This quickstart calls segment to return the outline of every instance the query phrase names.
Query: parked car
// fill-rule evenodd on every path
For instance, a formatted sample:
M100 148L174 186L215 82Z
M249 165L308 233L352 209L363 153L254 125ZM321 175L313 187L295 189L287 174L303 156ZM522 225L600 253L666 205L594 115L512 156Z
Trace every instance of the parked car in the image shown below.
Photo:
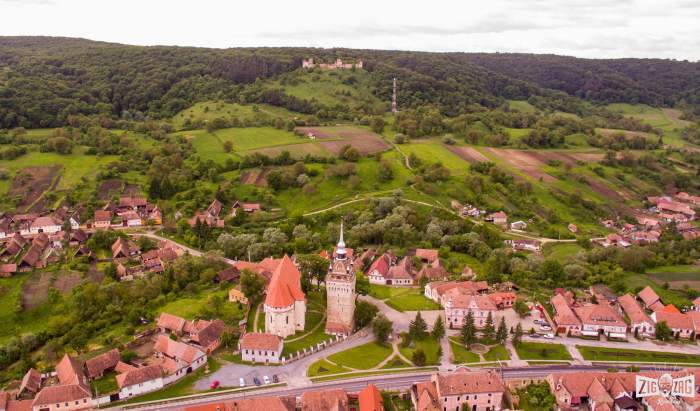
M239 380L239 385L240 387L244 387L246 386L245 381L246 380L242 377L240 377Z
M552 327L548 325L542 325L541 327L540 325L540 330L545 331L552 331Z
M275 375L277 374L273 375L272 379L275 384L279 383L279 380L277 375Z
M263 378L264 382L266 385L269 384L270 384L270 380L268 376L266 374Z
M543 335L543 338L548 339L554 339L554 335L552 333L548 333Z
M540 338L541 336L540 334L534 333L533 334L529 334L529 337L532 338Z
M255 385L259 386L261 385L261 381L256 377L255 376L253 380L255 384Z
M211 389L217 389L219 386L221 381L215 380L211 383L210 388Z

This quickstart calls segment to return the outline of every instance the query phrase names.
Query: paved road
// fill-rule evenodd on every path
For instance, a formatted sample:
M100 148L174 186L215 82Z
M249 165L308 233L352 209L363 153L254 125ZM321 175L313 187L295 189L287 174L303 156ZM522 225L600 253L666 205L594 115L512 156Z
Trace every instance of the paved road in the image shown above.
M177 242L169 238L158 235L152 231L147 232L135 233L129 233L130 236L138 237L143 236L154 239L159 241L163 240L168 241L176 245L186 251L190 254L197 257L200 257L205 254L202 251L195 249L183 244ZM237 261L227 258L222 259L229 264L233 265Z
M349 392L357 392L363 389L367 384L372 383L382 390L408 390L413 383L428 380L432 372L414 372L408 373L374 376L368 376L345 380L317 383L307 387L292 388L286 387L277 387L250 392L225 394L198 399L186 399L167 404L158 404L136 408L132 406L130 409L149 410L168 410L173 411L182 409L186 406L197 405L226 401L238 398L252 398L264 396L300 396L303 392L316 390L341 388ZM545 376L555 372L575 373L585 371L603 371L609 369L609 366L549 366L539 367L526 367L500 368L503 379L537 378ZM641 367L641 370L659 370L659 367ZM111 409L125 409L117 407Z
M290 386L295 387L302 387L309 386L311 382L306 375L307 370L311 364L330 355L373 341L374 337L367 328L354 334L343 341L308 356L300 360L278 366L254 366L243 364L228 364L223 366L217 371L195 382L195 390L206 390L210 388L212 382L216 380L224 387L239 387L239 378L243 377L248 385L252 385L254 376L262 380L265 375L269 376L276 375Z

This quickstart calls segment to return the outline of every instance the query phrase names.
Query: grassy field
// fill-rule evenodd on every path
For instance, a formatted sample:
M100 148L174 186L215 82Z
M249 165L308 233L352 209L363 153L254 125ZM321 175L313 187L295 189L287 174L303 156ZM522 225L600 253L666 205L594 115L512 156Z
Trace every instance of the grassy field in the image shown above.
M464 175L468 170L468 163L458 156L447 149L443 144L436 140L431 139L429 140L414 140L410 143L401 145L401 150L407 155L413 153L425 164L430 164L438 162L442 163L453 175Z
M252 127L248 128L231 128L218 130L210 133L205 130L195 130L183 131L175 134L187 136L192 139L192 144L202 159L223 162L228 158L233 158L237 155L245 155L261 149L285 147L291 152L296 144L309 143L309 140L298 137L291 132L270 127ZM233 148L232 154L224 152L223 143L230 140Z
M368 73L363 70L333 71L324 71L318 70L311 72L304 70L297 70L273 81L267 82L266 86L272 88L282 88L286 94L307 100L314 100L327 106L344 105L352 107L357 106L366 102L376 106L381 104L371 92Z
M265 104L258 104L244 105L219 101L207 101L194 104L192 107L186 109L175 115L172 119L173 126L177 129L182 128L186 119L194 120L199 119L206 121L210 121L216 118L226 118L224 119L237 118L240 122L253 121L266 117L275 119L281 118L286 120L302 116L301 114L292 112L281 107L273 106Z
M604 348L600 347L582 346L577 346L577 348L584 358L591 361L624 361L632 363L637 362L679 363L685 363L700 364L700 355L685 354L671 351L649 351L629 349Z
M625 284L630 291L635 291L636 289L640 289L648 285L657 293L665 304L672 304L678 307L688 306L691 303L686 294L680 291L671 289L665 289L658 281L653 279L649 274L643 274L627 273L624 277Z
M238 304L228 302L228 292L225 290L209 290L198 293L198 296L181 298L170 302L163 306L159 311L165 312L182 317L186 319L196 319L203 308L209 304L209 298L214 295L218 295L224 299L222 314L222 318L234 318L243 319L243 312L238 308Z
M375 342L371 342L343 351L339 352L328 357L329 360L338 365L354 369L358 369L365 370L370 369L380 364L381 362L392 354L392 348L388 345L382 345Z
M60 190L73 189L79 184L82 178L94 179L95 171L103 167L110 162L117 160L118 156L105 156L83 155L84 148L77 147L72 154L65 155L54 153L30 152L25 155L13 160L0 160L0 169L7 170L10 177L8 180L0 180L0 193L6 193L9 188L12 176L18 171L26 167L59 165L62 167L61 172L61 177L56 189Z
M453 338L449 339L453 359L453 363L457 364L468 363L476 363L480 361L480 356L470 351L462 344L458 342Z
M388 182L382 182L378 181L379 163L371 158L363 158L355 164L358 186L351 186L349 180L336 177L325 177L324 172L329 166L314 164L306 167L318 170L319 176L311 178L311 183L315 188L315 192L311 194L304 193L301 188L291 187L276 193L274 197L277 204L290 215L295 215L324 208L347 201L356 200L361 195L380 195L389 196L396 189L404 187L411 176L410 172L404 168L395 153L389 153L383 156L390 164L394 173L394 179ZM242 191L238 187L235 191Z
M423 350L426 356L426 365L437 365L440 361L440 344L434 337L428 337L421 341L413 341L410 347L400 347L401 354L407 359L412 360L413 353L419 348Z
M307 377L314 377L324 375L341 373L345 372L350 371L348 368L341 366L333 364L324 359L322 359L310 365L307 371Z
M538 110L532 105L528 102L524 100L508 100L508 104L510 109L514 111L519 111L525 113L533 113Z
M522 342L515 347L519 357L522 360L571 360L572 358L564 345L558 344L539 343L529 342Z
M393 287L382 285L372 284L370 287L370 295L378 299L384 300L386 304L398 311L438 310L441 308L438 304L428 299L420 292L420 288L406 287Z
M682 146L689 144L680 138L680 129L684 128L690 123L679 118L680 111L672 109L665 109L657 108L642 104L614 103L606 107L612 111L617 112L640 120L656 128L663 130L664 134L664 143L676 146Z
M488 352L484 354L484 359L487 361L499 361L497 360L505 361L510 360L510 356L507 350L504 346L500 345L491 346Z
M119 388L116 379L116 372L109 372L102 377L98 379L92 381L92 386L95 391L98 395L102 395L118 391Z
M562 263L566 262L569 258L574 256L581 251L584 251L582 247L575 243L553 243L552 245L548 245L544 247L543 254L548 258L553 259Z

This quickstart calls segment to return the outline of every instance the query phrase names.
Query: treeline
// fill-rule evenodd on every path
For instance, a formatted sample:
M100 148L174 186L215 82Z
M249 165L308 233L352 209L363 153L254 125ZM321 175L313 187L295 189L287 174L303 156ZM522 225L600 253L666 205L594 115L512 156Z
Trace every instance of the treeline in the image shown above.
M564 56L548 55L500 53L496 54L478 53L474 54L460 54L461 61L472 63L507 76L536 84L542 87L562 91L582 99L603 103L625 102L634 104L641 103L657 106L662 105L670 106L683 102L696 105L700 104L700 63L659 59L587 59Z
M271 87L258 84L259 79L275 78L298 69L304 56L329 61L337 57L352 59L363 58L368 73L370 92L380 100L388 103L391 99L391 80L398 77L398 101L400 109L413 109L426 105L434 106L442 115L453 117L473 111L473 107L497 108L503 105L507 99L527 100L540 109L587 115L591 108L582 101L644 103L655 105L700 104L698 64L663 60L589 60L555 56L499 54L421 53L417 52L334 49L279 48L213 49L182 47L141 47L63 38L29 37L0 37L0 63L5 69L0 87L0 128L26 127L31 128L65 126L70 116L77 114L138 121L169 117L199 101L208 100L249 103L266 103L325 119L349 120L364 115L376 115L378 108L369 102L350 107L342 104L330 107L315 101L287 95L282 87Z

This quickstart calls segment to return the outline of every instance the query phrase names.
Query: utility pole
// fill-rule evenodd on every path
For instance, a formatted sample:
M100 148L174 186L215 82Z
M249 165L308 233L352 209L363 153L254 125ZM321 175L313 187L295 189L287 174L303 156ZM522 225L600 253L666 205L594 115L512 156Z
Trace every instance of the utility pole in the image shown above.
M393 80L393 84L392 103L392 113L396 113L398 112L397 101L397 80L394 76Z

